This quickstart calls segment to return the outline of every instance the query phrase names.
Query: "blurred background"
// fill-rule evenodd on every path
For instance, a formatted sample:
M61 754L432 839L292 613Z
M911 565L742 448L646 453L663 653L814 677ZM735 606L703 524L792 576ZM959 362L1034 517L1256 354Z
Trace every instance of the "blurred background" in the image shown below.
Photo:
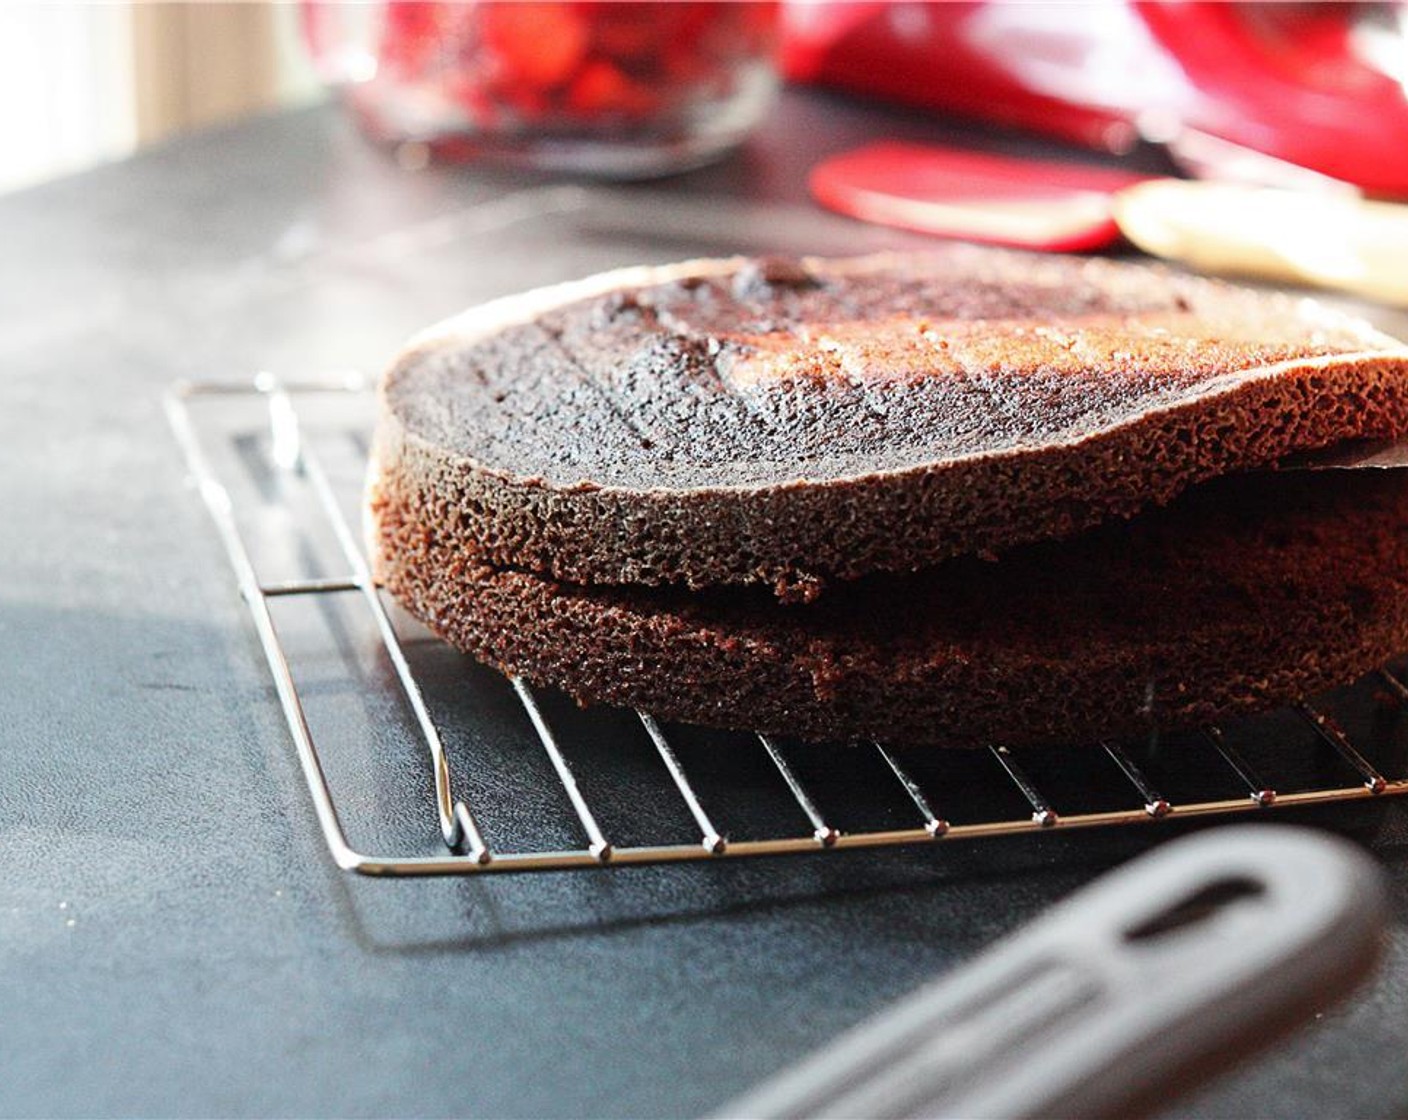
M738 143L767 110L775 63L784 78L997 127L1042 133L1084 149L1123 154L1141 144L1166 145L1189 173L1261 179L1271 175L1262 155L1385 195L1408 194L1408 52L1404 3L1215 3L1109 0L1080 3L944 3L787 0L783 3L381 2L22 2L0 7L0 191L125 155L178 133L320 98L325 85L339 89L367 131L382 139L428 141L441 158L518 154L539 165L619 178L664 173L716 158ZM1258 163L1249 174L1231 155Z
M1408 3L1213 3L1146 0L1034 3L801 0L733 2L621 3L610 0L437 2L67 3L0 4L0 193L130 154L181 133L336 95L363 134L408 172L432 164L489 163L572 177L625 180L672 174L726 158L768 119L781 84L826 89L824 97L895 105L911 140L930 124L935 145L854 152L803 172L815 201L854 217L913 230L1051 250L1087 249L1124 241L1203 269L1330 286L1408 305L1408 279L1396 265L1408 249L1408 114ZM1187 189L1191 180L1213 181L1222 193ZM1019 151L1020 160L994 163L987 155ZM1091 167L1121 171L1123 179L1090 175ZM961 150L942 144L963 126Z
M323 95L300 39L299 10L296 4L230 3L50 3L0 3L0 191L10 190L124 155L190 129L229 121L279 106L307 103Z

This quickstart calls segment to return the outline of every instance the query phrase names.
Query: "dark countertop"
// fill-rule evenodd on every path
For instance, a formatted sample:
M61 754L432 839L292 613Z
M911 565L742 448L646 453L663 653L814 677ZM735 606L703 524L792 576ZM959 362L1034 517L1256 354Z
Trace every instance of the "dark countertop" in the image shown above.
M687 1115L709 1109L1163 836L1173 828L1029 837L932 849L468 881L357 881L331 868L227 562L162 416L160 393L174 378L380 366L408 332L482 298L619 264L770 246L846 250L898 239L805 209L801 174L819 156L877 133L942 137L941 127L816 96L789 94L765 131L729 163L664 183L598 190L454 168L406 174L327 108L267 118L0 200L0 504L6 529L0 561L0 736L7 776L0 790L0 1115ZM1408 806L1385 803L1354 813L1301 814L1369 844L1393 876L1395 925L1386 967L1356 998L1178 1107L1186 1116L1408 1115Z

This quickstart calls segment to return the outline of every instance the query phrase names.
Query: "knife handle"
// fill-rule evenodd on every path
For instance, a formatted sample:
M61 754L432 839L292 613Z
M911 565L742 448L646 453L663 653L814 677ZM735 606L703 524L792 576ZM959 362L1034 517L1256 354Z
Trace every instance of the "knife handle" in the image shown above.
M776 1120L807 1117L947 1117L1127 1116L1192 1086L1195 1076L1227 1063L1348 991L1377 961L1388 908L1381 872L1368 856L1342 839L1300 828L1266 825L1219 828L1171 842L1097 880L954 973L912 995L722 1110L720 1116Z

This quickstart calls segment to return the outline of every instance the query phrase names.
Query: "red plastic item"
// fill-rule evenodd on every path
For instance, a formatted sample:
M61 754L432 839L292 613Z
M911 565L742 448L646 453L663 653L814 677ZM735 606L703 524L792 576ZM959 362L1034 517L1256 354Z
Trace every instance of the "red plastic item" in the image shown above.
M1207 137L1356 185L1374 194L1408 196L1408 95L1391 59L1408 55L1402 34L1383 24L1387 4L1254 4L1126 0L1122 3L1072 5L969 2L946 4L791 1L783 6L783 67L786 75L1005 125L1031 129L1104 150L1125 151L1140 139L1170 143L1177 153L1180 138Z
M900 143L878 143L828 159L813 170L808 183L815 198L829 208L863 220L940 235L1046 251L1088 250L1107 245L1120 236L1110 211L1111 195L1147 177L1075 163L1015 159L986 153Z

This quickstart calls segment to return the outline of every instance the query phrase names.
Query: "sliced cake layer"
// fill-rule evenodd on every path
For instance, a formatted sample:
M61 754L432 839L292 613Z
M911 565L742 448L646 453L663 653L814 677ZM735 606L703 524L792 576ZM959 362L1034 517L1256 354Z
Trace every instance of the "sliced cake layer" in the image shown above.
M1025 541L1058 537L1168 501L1196 482L1348 438L1408 433L1408 351L1358 321L1303 300L1268 296L1125 262L1027 256L957 245L940 251L836 261L708 261L618 273L487 305L421 337L385 379L375 467L419 521L488 564L588 584L765 584L784 599L812 599L825 584L880 571L912 571L964 554L992 553Z
M637 706L665 717L819 738L860 738L954 746L1084 741L1159 726L1182 726L1276 705L1351 679L1408 647L1408 470L1250 474L1217 480L1187 492L1169 506L1062 541L1021 546L992 561L965 557L913 575L875 575L832 589L813 604L780 605L766 589L589 588L494 564L439 504L427 505L394 474L375 484L370 508L379 579L416 615L461 650L535 682L558 685L582 700Z

